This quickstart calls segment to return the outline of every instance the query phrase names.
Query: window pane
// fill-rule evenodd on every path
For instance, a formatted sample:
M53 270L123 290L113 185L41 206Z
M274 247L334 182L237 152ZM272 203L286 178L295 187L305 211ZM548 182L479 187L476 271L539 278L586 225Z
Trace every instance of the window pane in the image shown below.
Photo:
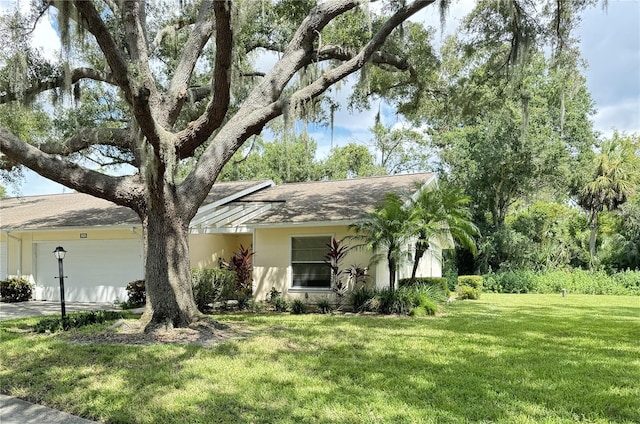
M292 238L292 261L297 262L302 262L306 261L317 262L323 261L328 250L327 245L331 242L331 237L323 236L321 237L296 237Z
M331 279L329 266L323 262L328 251L327 245L331 242L331 236L320 236L316 237L292 237L292 253L291 251L293 276L292 287L329 288Z
M330 287L330 269L328 265L324 264L302 264L297 263L292 264L293 276L293 287L305 287L328 288Z

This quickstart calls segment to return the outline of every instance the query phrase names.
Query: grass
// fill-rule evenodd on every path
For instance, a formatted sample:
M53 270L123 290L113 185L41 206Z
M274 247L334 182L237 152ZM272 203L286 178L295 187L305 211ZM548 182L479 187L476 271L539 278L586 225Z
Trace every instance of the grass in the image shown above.
M444 317L420 319L354 316L295 315L229 315L218 318L226 322L238 321L256 333L252 337L206 349L195 346L137 346L69 344L57 336L28 334L22 330L36 320L19 320L0 323L0 386L3 392L97 420L122 423L461 423L473 422L544 423L640 423L640 299L636 297L484 294L480 300L453 303Z

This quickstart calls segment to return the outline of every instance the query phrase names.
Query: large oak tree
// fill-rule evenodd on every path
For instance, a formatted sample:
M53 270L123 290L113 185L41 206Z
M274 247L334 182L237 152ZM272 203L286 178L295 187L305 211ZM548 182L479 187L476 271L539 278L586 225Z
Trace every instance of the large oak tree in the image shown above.
M118 0L43 0L30 17L4 17L3 40L11 40L0 46L0 106L42 101L44 91L63 94L72 87L76 98L94 97L89 110L78 108L66 114L56 114L49 139L33 138L0 123L1 169L15 169L23 166L73 189L131 208L139 215L144 229L148 307L144 317L150 325L186 326L199 315L191 292L188 236L188 226L224 166L244 142L281 115L289 119L317 110L320 97L343 79L365 68L357 88L356 104L366 104L372 94L396 100L401 113L420 109L424 100L445 104L451 99L440 97L433 68L439 66L428 43L430 32L417 23L405 23L413 14L436 2L432 0L326 0L248 0L138 1ZM563 42L571 15L566 12L589 5L593 0L545 2L544 10L551 12L538 16L532 1L508 0L503 15L482 22L497 24L477 31L490 35L496 54L506 53L509 64L525 56L524 48L551 34ZM49 11L56 11L59 34L63 44L61 64L52 64L30 48L25 34ZM128 175L114 176L83 165L89 160L102 166L126 162L135 170ZM479 6L491 10L496 1L482 1ZM178 172L186 161L193 165L188 173ZM449 1L437 1L444 12Z
M199 316L191 290L188 236L189 224L223 167L248 138L259 133L268 122L284 114L293 114L368 62L400 70L409 68L405 57L384 53L384 41L411 16L435 0L387 2L380 14L363 7L364 1L352 0L267 2L208 0L174 3L179 11L159 7L160 2L106 0L54 1L43 1L39 15L57 8L65 62L72 65L72 58L84 57L78 65L56 73L54 66L39 72L28 70L22 84L10 84L0 94L2 103L32 99L44 91L89 81L89 87L110 86L124 103L124 125L105 125L74 128L65 139L32 145L5 128L0 128L0 145L5 169L18 163L68 187L135 210L142 222L146 255L145 273L148 307L144 317L152 327L158 325L186 326ZM101 153L130 163L136 170L132 175L112 176L75 163L73 158L93 146L99 146ZM266 73L250 67L250 56L277 52L276 61ZM197 154L198 160L183 181L175 178L180 162ZM18 64L38 66L42 63L17 55L2 63L6 69ZM80 41L73 35L74 29L86 36ZM243 78L252 78L253 84L238 82ZM188 116L194 110L201 112L198 116Z

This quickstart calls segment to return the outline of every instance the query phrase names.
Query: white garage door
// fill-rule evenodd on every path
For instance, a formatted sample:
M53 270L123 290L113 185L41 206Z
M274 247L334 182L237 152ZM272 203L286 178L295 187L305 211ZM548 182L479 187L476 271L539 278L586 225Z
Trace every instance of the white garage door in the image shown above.
M123 301L127 299L126 286L128 282L143 278L143 267L142 242L137 240L85 240L81 241L73 241L38 243L35 250L36 288L36 300L60 300L58 272L58 262L52 253L58 245L62 245L67 252L63 264L64 269L65 301L96 302L112 302L116 300Z
M8 258L7 253L7 243L5 242L0 242L0 280L5 279L7 276L7 262Z

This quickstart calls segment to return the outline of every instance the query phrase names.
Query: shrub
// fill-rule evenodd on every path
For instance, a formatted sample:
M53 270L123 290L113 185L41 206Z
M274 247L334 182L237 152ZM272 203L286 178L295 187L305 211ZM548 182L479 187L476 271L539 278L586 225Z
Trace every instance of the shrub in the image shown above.
M105 322L123 318L124 316L123 312L113 311L94 311L90 312L80 312L67 315L64 319L61 317L48 317L40 319L34 326L33 331L39 333L43 333L47 332L54 333L60 331L66 331L73 328L78 328L89 325L103 323Z
M424 286L431 286L435 287L443 292L447 296L449 295L448 280L444 277L418 277L414 279L408 278L404 278L399 280L399 287Z
M492 273L485 275L484 284L484 290L488 292L505 293L528 293L536 291L536 286L535 275L532 271L524 270L517 270L515 271L508 271L495 274Z
M376 297L377 297L379 301L378 312L385 314L408 314L410 310L414 305L411 298L410 290L406 288L400 288L396 290L385 289L379 290Z
M21 302L30 300L32 296L32 285L26 279L19 277L11 277L7 279L0 281L0 296L3 302Z
M458 285L457 290L456 289L458 299L462 300L469 299L475 300L479 298L480 296L480 292L472 287L464 285Z
M146 304L146 297L145 280L137 280L128 283L126 287L128 297L127 301L122 304L123 309L134 308L140 307Z
M212 304L217 301L227 300L237 298L236 292L237 284L237 276L235 272L227 269L194 269L192 272L192 281L194 298L198 309L202 312L209 312Z
M350 300L353 310L357 312L373 311L377 309L371 302L376 296L376 290L365 286L361 286L350 293Z
M636 271L626 270L628 271L616 273L612 275L613 280L620 286L625 288L632 295L640 296L640 271Z
M289 304L283 297L279 296L276 296L272 301L273 306L275 311L278 312L287 312L289 308Z
M464 275L458 277L458 285L456 289L457 297L462 300L467 299L479 299L482 290L483 284L483 277L474 275Z
M303 300L299 299L295 299L292 301L291 308L291 312L294 314L302 314L306 313L307 306Z
M458 284L466 285L477 289L482 290L483 284L483 278L482 276L474 275L462 275L458 277Z
M636 272L620 273L612 275L608 275L604 271L594 272L577 269L569 271L556 271L544 273L539 273L535 275L535 284L536 292L541 293L559 293L564 287L569 293L578 294L613 295L627 295L640 294L640 290L634 289L634 284L640 285L640 272Z
M318 301L317 306L321 314L328 314L332 312L333 308L333 306L331 302L328 298L325 298Z
M281 292L277 290L273 285L268 296L268 301L271 302L275 300L275 298L279 297L281 296Z
M420 305L427 301L437 303L443 303L448 300L448 296L444 293L440 289L433 286L415 286L411 291L413 298L413 304Z

